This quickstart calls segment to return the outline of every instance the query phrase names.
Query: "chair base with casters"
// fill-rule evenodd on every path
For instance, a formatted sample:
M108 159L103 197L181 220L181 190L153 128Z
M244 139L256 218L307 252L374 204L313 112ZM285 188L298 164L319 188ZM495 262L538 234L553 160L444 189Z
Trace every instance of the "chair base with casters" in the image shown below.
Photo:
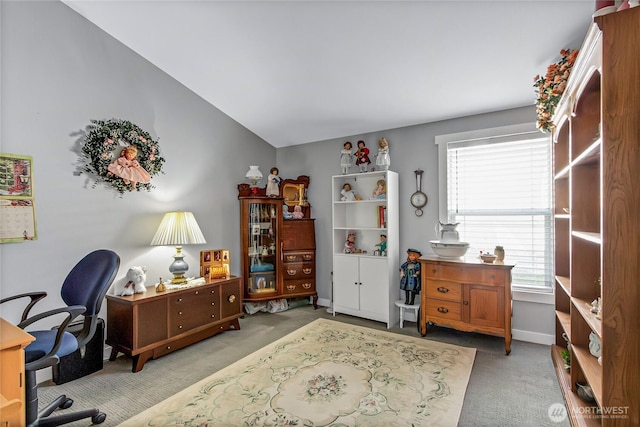
M58 409L67 409L72 406L74 400L64 395L60 396L40 411L38 413L38 401L37 388L36 371L25 371L25 394L26 398L25 400L27 411L26 417L28 426L57 426L81 420L90 417L93 424L102 424L106 419L106 414L101 412L97 409L90 409L58 414L51 416L54 411Z
M101 249L92 252L79 261L67 276L62 285L61 298L68 305L31 316L30 311L35 304L47 296L47 292L31 292L0 299L0 304L24 298L31 298L24 310L18 327L25 329L31 325L44 319L51 321L64 316L63 320L57 327L47 330L26 331L36 339L24 348L25 360L25 417L27 426L57 426L88 418L96 425L106 421L106 415L97 409L90 409L71 412L54 412L59 409L67 409L72 406L73 400L64 395L59 397L39 412L36 372L41 369L56 366L62 357L68 356L80 348L86 348L87 343L94 337L98 323L98 315L102 302L118 271L120 262L119 256L113 251ZM76 334L69 332L69 326L78 316L82 316L82 327Z

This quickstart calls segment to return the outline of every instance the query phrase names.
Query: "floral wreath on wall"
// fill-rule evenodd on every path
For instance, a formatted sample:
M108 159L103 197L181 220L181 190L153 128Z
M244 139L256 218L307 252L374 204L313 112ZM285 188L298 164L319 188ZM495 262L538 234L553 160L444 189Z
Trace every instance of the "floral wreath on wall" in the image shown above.
M537 75L534 79L534 86L538 95L536 102L537 122L537 128L541 131L547 133L551 132L556 125L551 121L557 105L566 87L569 75L577 57L578 50L564 49L560 51L561 59L556 63L549 65L544 76Z
M153 187L150 182L151 178L159 173L163 173L162 168L165 159L160 155L158 142L153 139L150 134L129 121L113 119L111 120L91 120L92 124L88 126L88 133L82 146L82 152L87 161L84 167L85 172L94 175L97 182L93 184L94 189L98 182L103 182L112 186L121 194L130 191L145 189L149 192Z

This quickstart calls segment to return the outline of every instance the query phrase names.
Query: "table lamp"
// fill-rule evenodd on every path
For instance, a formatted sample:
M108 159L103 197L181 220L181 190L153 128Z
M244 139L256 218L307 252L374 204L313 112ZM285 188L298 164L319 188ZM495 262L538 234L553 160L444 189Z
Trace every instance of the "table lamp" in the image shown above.
M177 284L182 284L187 282L185 275L189 268L187 263L184 260L184 254L182 254L182 245L189 244L205 244L206 241L192 213L190 212L175 211L166 213L165 214L152 240L151 245L177 245L173 263L170 265L169 270L174 276L170 283Z
M263 175L260 170L258 166L250 166L250 168L246 174L245 176L251 183L252 190L255 195L257 192L257 186L258 182L260 182L263 177Z

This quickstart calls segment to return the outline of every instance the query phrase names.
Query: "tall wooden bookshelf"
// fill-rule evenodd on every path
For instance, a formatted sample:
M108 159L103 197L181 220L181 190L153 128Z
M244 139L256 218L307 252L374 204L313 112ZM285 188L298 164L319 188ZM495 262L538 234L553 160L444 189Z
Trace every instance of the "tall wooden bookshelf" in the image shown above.
M555 255L556 345L552 346L552 356L567 408L567 413L573 426L640 426L640 250L640 6L594 18L572 71L565 93L556 110L554 139ZM588 403L578 398L576 382L588 383L594 392L596 403ZM599 338L602 347L600 363L589 351L589 335L593 332ZM565 370L561 352L567 348L563 334L570 340L570 370ZM591 311L591 302L601 296L601 310L599 315Z

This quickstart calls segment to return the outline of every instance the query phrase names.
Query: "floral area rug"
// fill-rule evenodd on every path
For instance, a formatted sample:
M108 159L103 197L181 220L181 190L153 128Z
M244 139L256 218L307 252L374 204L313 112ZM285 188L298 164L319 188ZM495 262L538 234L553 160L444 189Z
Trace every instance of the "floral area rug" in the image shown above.
M390 426L456 426L458 421L476 350L322 319L318 319L195 384L125 422L121 426Z

